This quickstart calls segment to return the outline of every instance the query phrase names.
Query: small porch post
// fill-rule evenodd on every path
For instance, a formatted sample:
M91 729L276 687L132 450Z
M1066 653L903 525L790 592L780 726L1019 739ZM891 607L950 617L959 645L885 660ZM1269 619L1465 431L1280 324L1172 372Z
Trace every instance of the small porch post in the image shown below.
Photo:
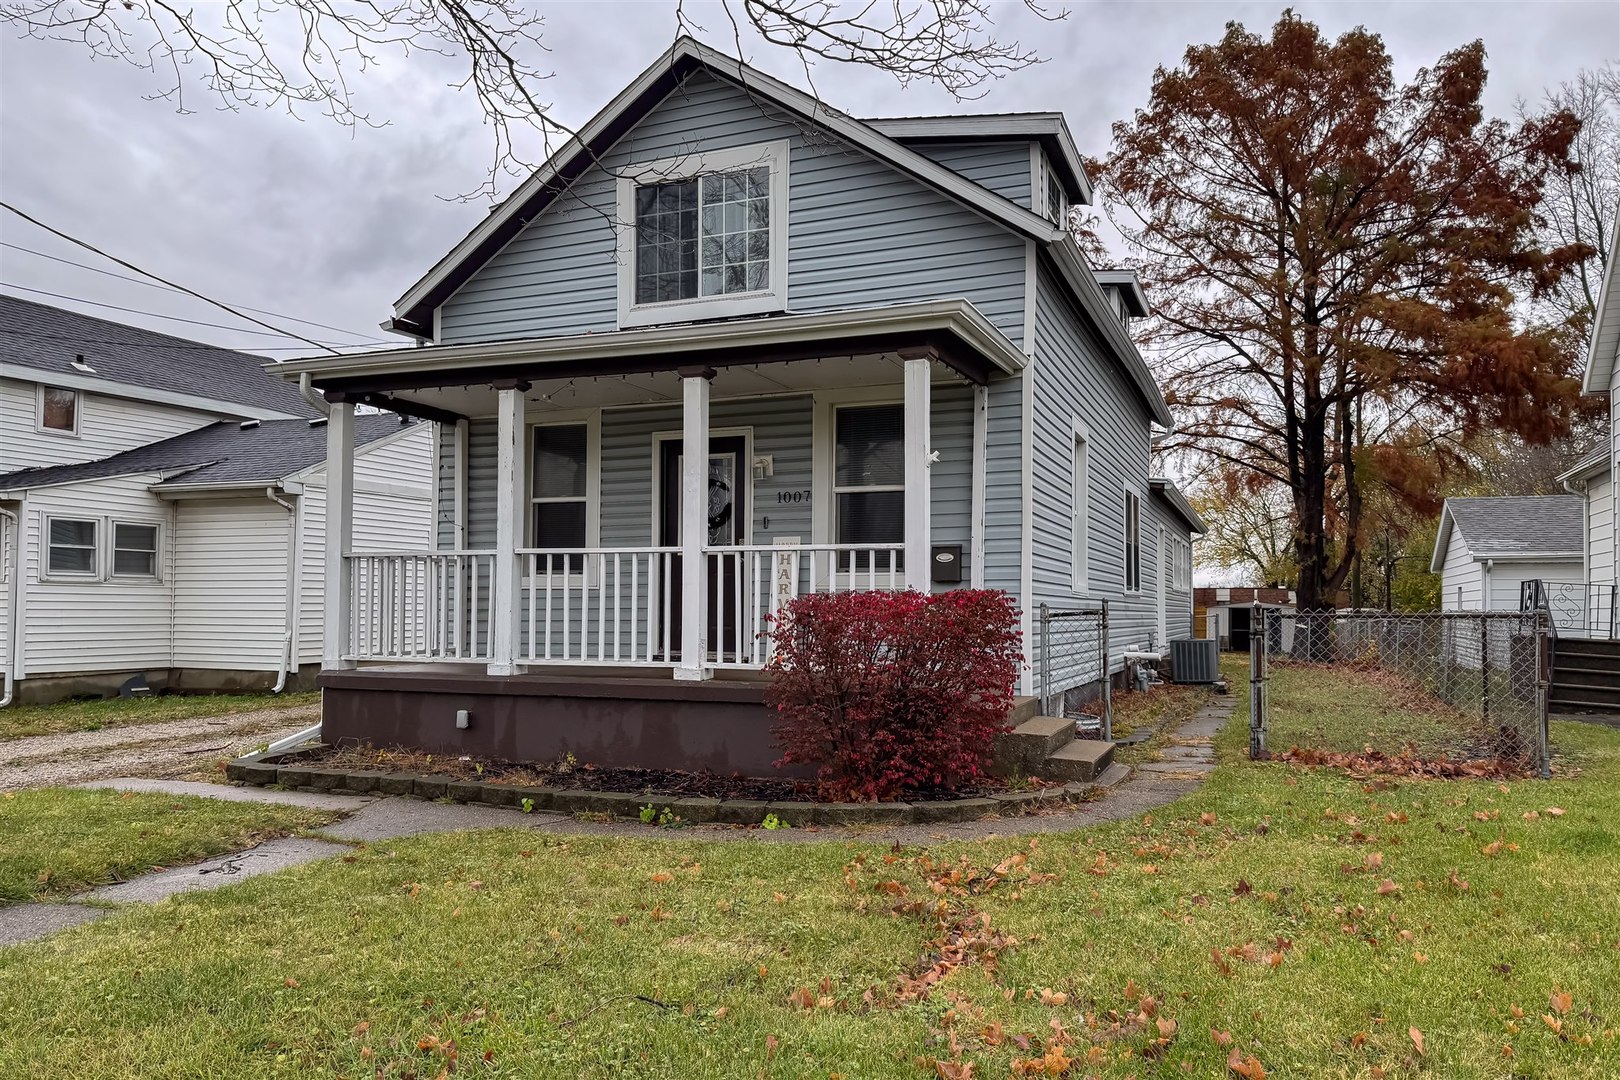
M709 416L709 381L716 373L707 367L681 367L683 398L680 543L681 551L681 658L674 673L677 680L697 681L711 678L712 670L707 667L707 564L704 552L707 538Z
M900 354L904 360L904 415L905 437L904 454L905 580L907 588L927 593L931 587L931 526L930 461L931 363L933 349L914 352L906 350Z
M329 670L352 668L355 661L345 659L351 623L351 567L345 556L352 542L354 439L354 406L339 392L328 392L325 397L330 406L327 423L325 548L326 594L323 634L323 668Z
M516 658L520 651L522 619L521 570L517 553L524 526L523 513L526 470L524 456L525 413L524 394L530 385L520 380L504 380L494 384L498 392L496 544L491 602L491 647L487 674L502 676L516 674Z

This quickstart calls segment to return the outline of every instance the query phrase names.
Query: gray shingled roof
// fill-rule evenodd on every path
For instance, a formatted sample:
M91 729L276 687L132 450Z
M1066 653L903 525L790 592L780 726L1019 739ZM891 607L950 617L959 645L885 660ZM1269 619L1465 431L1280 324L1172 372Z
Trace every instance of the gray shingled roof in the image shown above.
M1477 557L1524 554L1545 555L1580 555L1584 549L1584 500L1575 496L1512 496L1499 497L1450 498L1446 503L1456 529L1464 539L1470 552Z
M305 420L268 420L246 427L235 421L218 422L169 439L135 448L98 461L22 470L0 476L0 490L14 490L143 473L176 473L153 486L160 489L185 486L272 482L324 461L328 429ZM392 413L356 416L355 445L367 444L401 430L401 419Z
M89 316L0 293L0 364L31 369L48 377L51 373L123 386L173 392L248 406L256 410L313 418L318 414L291 384L263 370L267 358L205 344ZM79 354L93 370L93 375L70 366Z

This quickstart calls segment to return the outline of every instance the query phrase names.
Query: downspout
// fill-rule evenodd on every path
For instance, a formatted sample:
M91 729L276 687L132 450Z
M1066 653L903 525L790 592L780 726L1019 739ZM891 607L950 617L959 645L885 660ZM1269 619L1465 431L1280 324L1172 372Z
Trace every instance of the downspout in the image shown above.
M11 559L6 585L8 594L6 635L7 655L3 678L3 689L0 693L0 709L10 705L15 697L15 670L19 647L20 612L19 608L20 580L25 568L25 561L20 556L19 546L22 534L22 520L19 514L10 510L0 509L0 516L7 523L0 527L10 532L10 541L3 546Z
M311 373L300 373L297 390L305 400L323 416L328 416L330 412L330 405L321 394L313 389Z
M277 681L271 692L277 695L284 690L289 670L295 659L293 655L297 591L299 572L297 545L297 517L295 505L279 496L274 487L267 487L265 491L266 497L288 511L288 535L286 548L288 567L285 608L285 626Z

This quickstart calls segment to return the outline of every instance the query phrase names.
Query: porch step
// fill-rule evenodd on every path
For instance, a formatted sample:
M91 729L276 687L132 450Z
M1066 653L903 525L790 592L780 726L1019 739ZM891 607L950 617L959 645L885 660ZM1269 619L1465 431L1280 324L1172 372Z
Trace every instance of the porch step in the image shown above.
M1553 705L1561 705L1577 703L1588 705L1599 705L1609 709L1620 707L1620 686L1585 682L1567 682L1555 679L1550 688L1549 702Z
M1558 663L1553 666L1551 680L1554 686L1579 684L1620 687L1620 664L1613 667L1593 666L1589 661L1580 665Z
M1075 739L1075 720L1057 717L1035 716L1018 724L1012 732L1003 735L997 740L996 761L999 771L1006 775L1042 775L1042 765L1050 755Z
M1038 770L1038 775L1046 779L1088 782L1093 781L1105 774L1112 762L1114 751L1114 743L1102 740L1080 740L1076 739L1061 747L1047 757Z
M1095 787L1106 789L1116 786L1131 776L1133 772L1131 767L1118 762L1111 762L1095 780Z
M1008 722L1015 728L1038 715L1040 708L1040 699L1033 696L1015 697L1013 706L1008 715Z
M1583 666L1588 658L1606 666L1620 665L1620 640L1593 638L1559 637L1554 645L1555 665L1572 662L1581 657Z

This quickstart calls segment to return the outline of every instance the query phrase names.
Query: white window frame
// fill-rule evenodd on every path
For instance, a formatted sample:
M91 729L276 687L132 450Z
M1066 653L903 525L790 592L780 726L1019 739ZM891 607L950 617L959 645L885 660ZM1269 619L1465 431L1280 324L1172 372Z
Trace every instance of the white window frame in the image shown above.
M160 522L148 520L114 518L107 522L106 572L109 580L143 583L156 583L162 580L163 529ZM153 529L153 568L151 573L122 573L117 570L116 561L117 547L117 532L120 526L124 526Z
M838 536L838 495L846 493L881 492L904 492L906 485L840 486L837 481L836 433L838 413L843 410L885 406L898 406L902 408L902 431L904 423L904 397L894 397L891 391L881 397L870 399L858 398L833 402L828 406L826 483L828 494L826 505L826 543L837 545L842 544ZM889 542L904 544L908 523L902 514L902 531L900 540Z
M1122 510L1122 592L1127 595L1139 595L1142 591L1142 508L1143 500L1140 492L1127 484L1123 489ZM1132 528L1133 508L1136 533L1134 549L1135 562L1133 579L1131 526Z
M783 311L787 300L788 141L779 141L721 150L712 150L627 166L618 178L616 199L618 326L625 328ZM769 167L770 288L758 291L644 304L635 303L635 253L636 189L642 185L685 180L707 174L732 171L763 165Z
M40 578L45 581L81 583L102 581L103 557L102 539L106 526L105 519L95 516L86 516L67 513L43 513L41 523L41 553ZM54 546L51 539L51 528L54 521L91 523L96 529L91 548L91 569L86 571L52 569L51 552Z
M1073 423L1071 451L1071 584L1074 593L1083 594L1089 590L1089 540L1090 438L1087 426L1077 420Z
M81 421L84 402L84 395L82 391L66 387L36 383L36 407L35 412L36 432L61 437L76 438L80 436ZM55 390L74 395L73 424L70 430L45 426L45 394L47 390Z
M600 410L546 416L544 420L527 420L525 439L525 466L526 478L524 535L527 549L537 549L534 507L542 502L580 501L577 497L559 498L539 498L534 495L534 458L536 429L546 427L583 426L586 430L586 495L585 548L600 548L601 474L600 433ZM580 574L570 573L566 576L577 582ZM585 563L589 566L591 560L586 558Z

